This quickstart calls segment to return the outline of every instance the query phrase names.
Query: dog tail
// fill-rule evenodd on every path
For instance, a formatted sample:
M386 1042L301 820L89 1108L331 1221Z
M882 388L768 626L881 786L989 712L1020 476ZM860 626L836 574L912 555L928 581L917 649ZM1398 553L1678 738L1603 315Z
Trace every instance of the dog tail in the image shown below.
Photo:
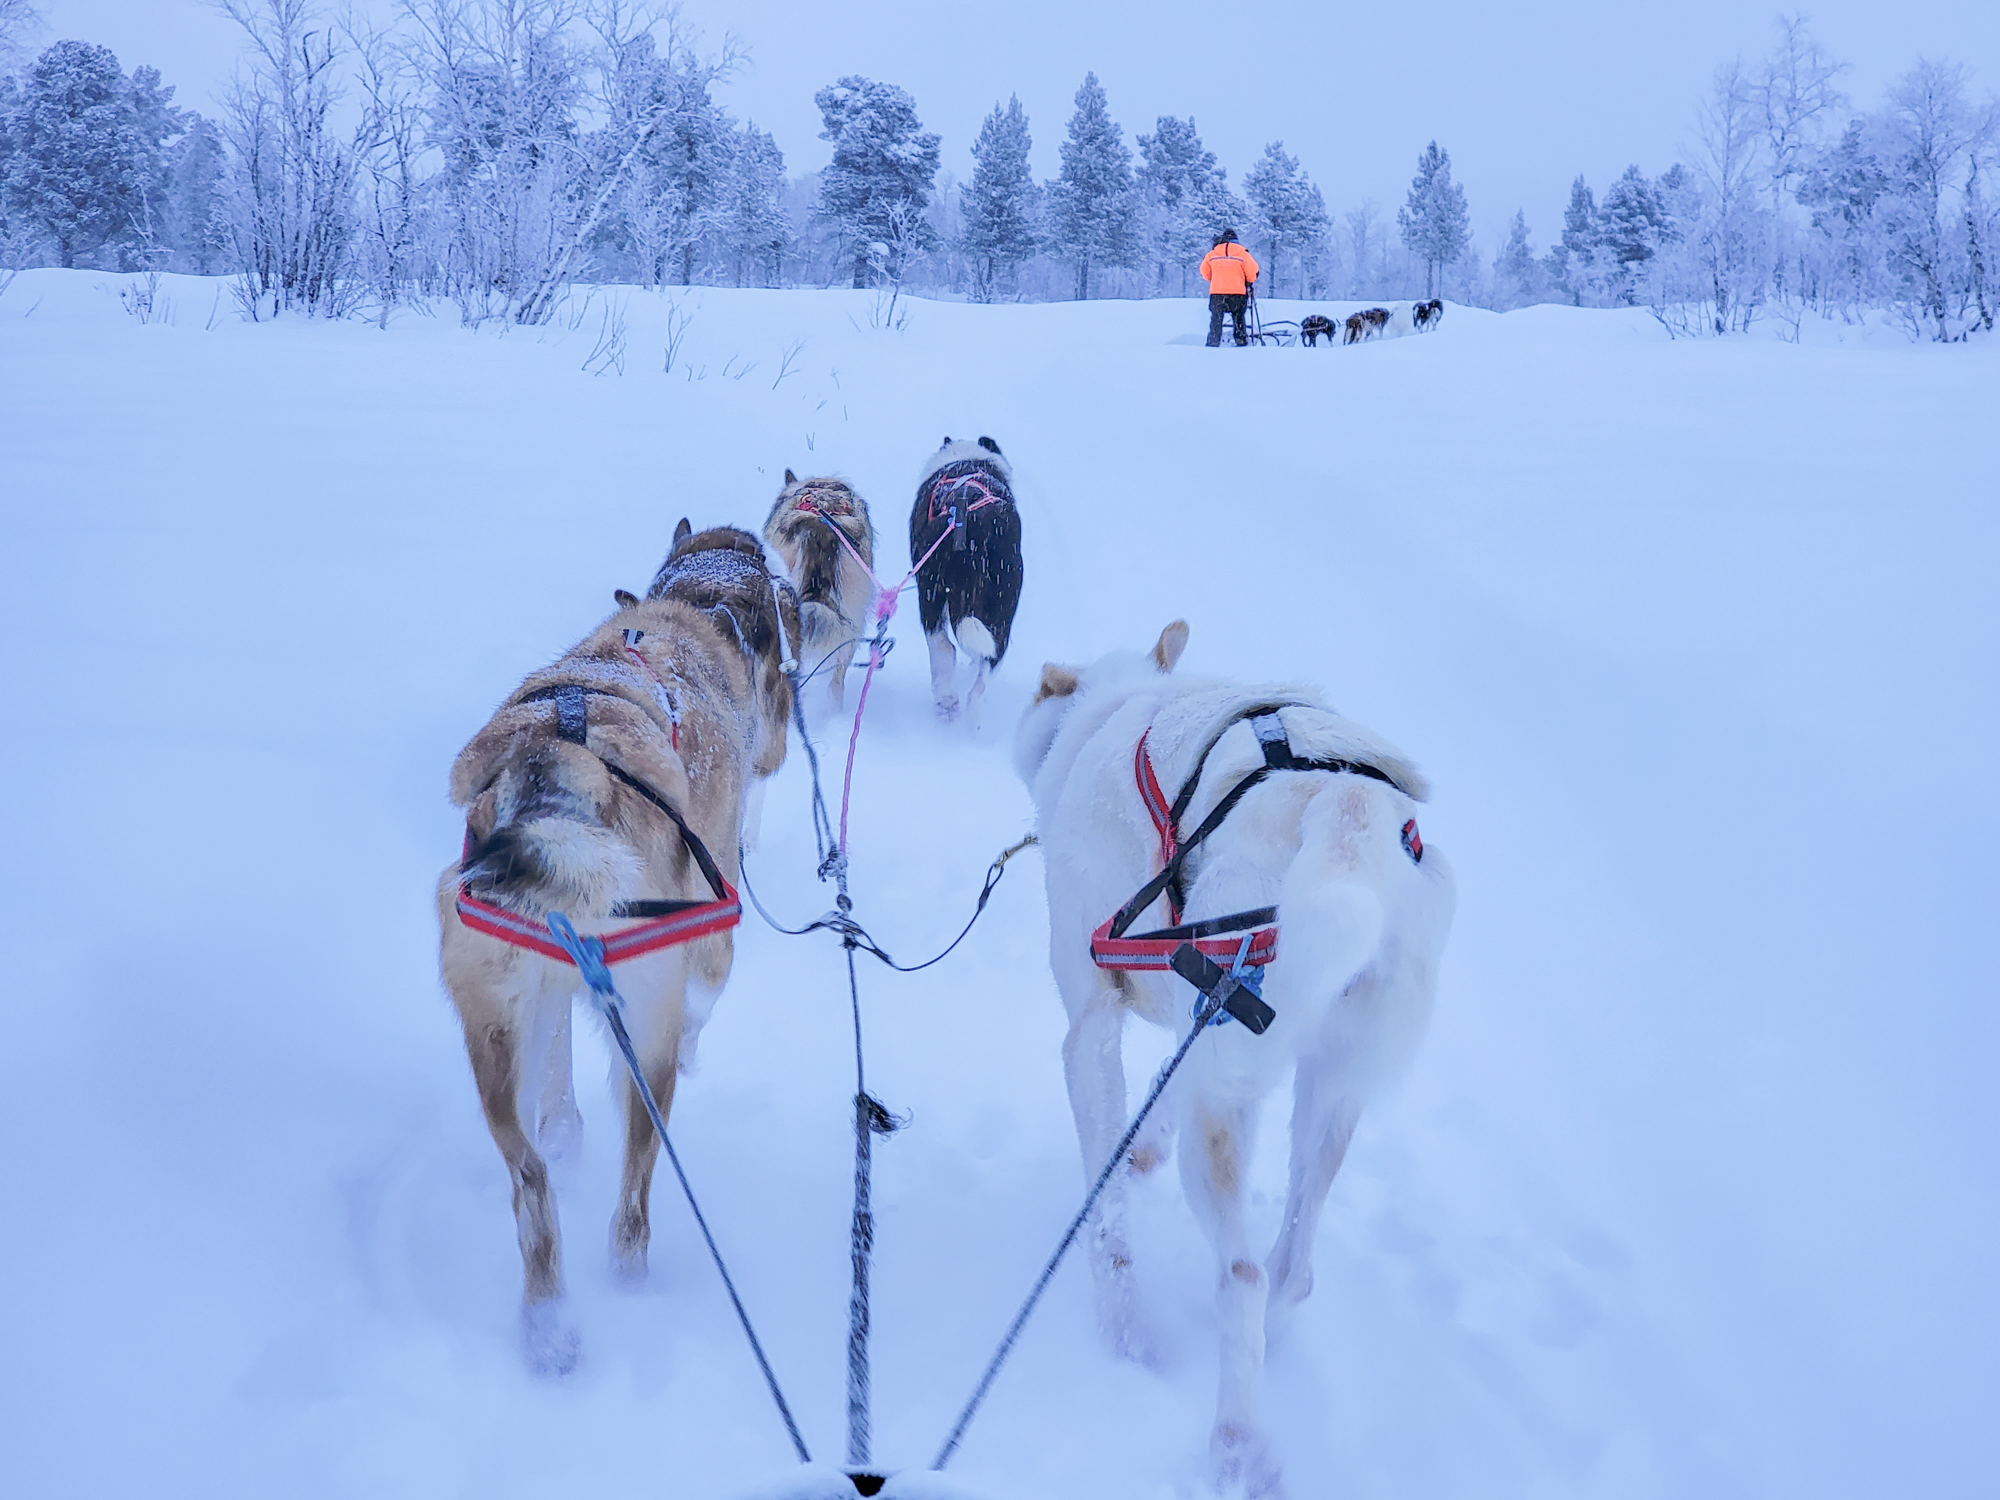
M642 873L640 858L602 820L610 786L601 765L589 757L568 755L551 745L502 770L496 784L496 814L493 829L467 849L461 876L473 893L539 917L558 910L579 920L606 917L623 892L636 886Z
M1280 947L1265 995L1282 1020L1288 1005L1328 1014L1324 1031L1340 1090L1359 1104L1404 1071L1426 1027L1434 982L1433 968L1451 919L1455 891L1450 870L1436 850L1426 850L1413 826L1414 802L1388 785L1340 775L1315 793L1300 816L1300 851L1284 878L1279 899Z

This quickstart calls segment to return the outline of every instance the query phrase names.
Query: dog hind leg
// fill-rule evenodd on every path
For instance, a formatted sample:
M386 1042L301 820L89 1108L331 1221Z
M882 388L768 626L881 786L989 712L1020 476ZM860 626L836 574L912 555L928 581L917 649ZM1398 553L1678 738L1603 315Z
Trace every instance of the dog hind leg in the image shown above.
M1211 1475L1219 1491L1261 1498L1281 1493L1280 1475L1257 1416L1265 1351L1264 1319L1267 1287L1264 1270L1250 1255L1243 1210L1244 1178L1254 1143L1254 1109L1209 1096L1190 1080L1180 1164L1185 1196L1210 1238L1217 1257L1221 1364L1216 1419L1210 1442Z
M533 1137L537 1149L554 1165L571 1160L580 1144L583 1122L575 1100L573 1081L572 998L569 993L543 995L533 1007L529 1046L526 1050L523 1077L526 1093L522 1102L534 1124Z
M1127 1105L1121 1045L1125 1012L1115 991L1091 981L1091 994L1074 1010L1063 1048L1065 1075L1078 1136L1086 1185L1093 1184L1123 1132ZM1131 1252L1125 1222L1124 1171L1113 1173L1094 1210L1086 1240L1100 1330L1115 1355L1145 1364L1152 1360L1138 1329Z
M954 634L958 644L975 662L974 678L966 697L966 714L971 728L978 729L989 677L998 650L993 633L982 620L969 615L954 622Z
M627 1005L623 1016L663 1122L670 1120L686 1014L686 948L673 948L636 961L625 972L620 990L628 996L652 996L650 1005ZM613 1061L625 1107L624 1161L618 1203L611 1222L611 1254L615 1274L633 1283L646 1277L650 1232L650 1189L660 1143L621 1055Z
M1290 1314L1313 1290L1312 1250L1317 1225L1329 1191L1343 1161L1361 1111L1338 1087L1323 1059L1307 1056L1298 1063L1291 1126L1290 1182L1280 1232L1267 1263L1271 1282L1266 1333L1280 1332Z
M956 651L951 639L941 624L937 630L927 635L935 711L941 722L955 722L961 709L955 689Z
M568 1375L578 1359L578 1339L559 1311L563 1292L560 1229L546 1163L523 1130L520 1116L521 1050L516 1020L493 995L454 988L452 998L461 1018L468 1055L488 1129L509 1171L514 1215L524 1271L523 1329L530 1365L540 1374Z

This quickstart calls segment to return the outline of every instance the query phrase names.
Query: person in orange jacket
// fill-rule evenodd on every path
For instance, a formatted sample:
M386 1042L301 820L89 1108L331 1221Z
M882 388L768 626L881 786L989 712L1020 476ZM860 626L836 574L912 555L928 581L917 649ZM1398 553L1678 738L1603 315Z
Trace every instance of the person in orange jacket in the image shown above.
M1234 228L1225 228L1217 237L1211 250L1200 263L1199 273L1210 286L1209 306L1210 324L1206 343L1208 347L1219 347L1224 313L1233 315L1235 343L1239 348L1248 344L1245 322L1247 297L1257 278L1260 268L1254 256L1238 242Z

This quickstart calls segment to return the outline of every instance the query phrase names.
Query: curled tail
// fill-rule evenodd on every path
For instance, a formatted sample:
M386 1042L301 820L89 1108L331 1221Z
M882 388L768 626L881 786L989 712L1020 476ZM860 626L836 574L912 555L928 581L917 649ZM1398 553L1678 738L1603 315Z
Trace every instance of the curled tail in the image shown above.
M571 757L550 746L503 770L496 783L494 825L483 838L474 838L462 864L462 878L474 894L541 917L558 910L578 919L606 917L624 892L637 884L642 873L640 858L600 818L606 789L601 766L575 764Z

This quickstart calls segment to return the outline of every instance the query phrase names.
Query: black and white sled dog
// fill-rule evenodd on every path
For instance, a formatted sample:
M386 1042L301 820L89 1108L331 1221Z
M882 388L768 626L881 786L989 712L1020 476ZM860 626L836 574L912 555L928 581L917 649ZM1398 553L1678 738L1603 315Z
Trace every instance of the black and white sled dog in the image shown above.
M966 715L976 728L990 672L1005 655L1023 580L1020 519L1012 497L1010 468L995 440L982 436L975 442L946 439L924 466L910 523L911 558L916 566L920 620L928 642L935 709L941 721L956 720L961 708L956 690L957 650L962 650L975 664L974 677L966 696Z
M764 525L764 539L779 556L798 595L802 628L801 667L809 674L831 659L830 695L836 708L844 700L844 679L859 642L867 630L876 591L873 575L874 537L867 503L847 482L834 477L799 478L787 468L782 489Z
M1222 1375L1210 1449L1214 1484L1231 1494L1277 1495L1280 1469L1259 1422L1259 1393L1267 1332L1311 1292L1315 1225L1365 1105L1413 1053L1426 1023L1456 898L1449 863L1421 839L1414 820L1428 784L1406 757L1302 688L1170 676L1187 642L1186 624L1168 625L1150 652L1115 653L1084 669L1049 664L1016 732L1015 765L1033 795L1046 872L1053 970L1070 1022L1062 1054L1087 1182L1095 1179L1120 1139L1130 1108L1120 1049L1128 1013L1186 1037L1197 993L1170 971L1098 967L1092 933L1161 871L1164 844L1183 845L1237 788L1258 775L1183 869L1184 923L1236 914L1278 924L1276 955L1263 970L1262 999L1276 1014L1261 1036L1232 1018L1195 1043L1148 1127L1108 1186L1087 1239L1100 1323L1116 1352L1143 1359L1123 1201L1125 1179L1157 1167L1179 1127L1181 1182L1216 1251ZM1295 1078L1288 1196L1274 1248L1260 1263L1250 1244L1245 1209L1258 1106L1291 1073Z
M1336 342L1337 325L1334 320L1322 314L1311 314L1302 319L1299 326L1300 339L1308 347L1316 347L1318 339L1325 338L1330 346Z

